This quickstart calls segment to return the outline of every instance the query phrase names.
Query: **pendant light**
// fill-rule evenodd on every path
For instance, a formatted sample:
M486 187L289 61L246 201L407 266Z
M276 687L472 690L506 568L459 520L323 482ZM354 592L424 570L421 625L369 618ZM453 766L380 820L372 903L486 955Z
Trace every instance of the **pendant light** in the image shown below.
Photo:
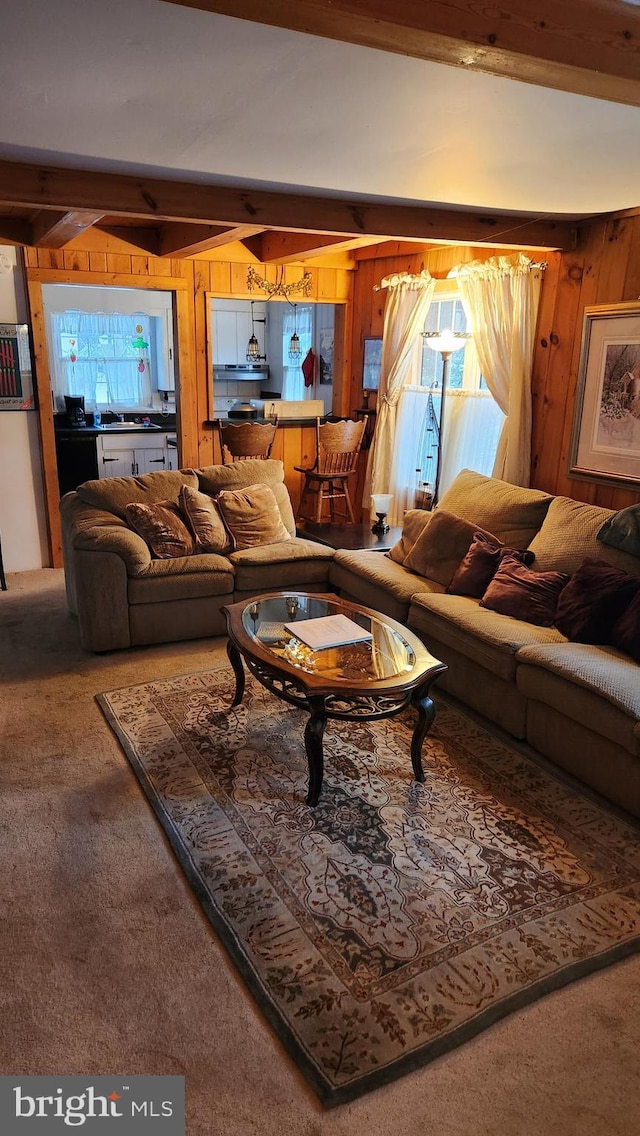
M290 361L295 362L299 361L301 357L301 351L300 340L297 331L297 305L293 303L294 313L294 332L290 338L289 351L289 357Z
M266 354L261 354L258 340L255 334L254 317L254 301L251 301L251 327L252 331L247 345L246 358L247 362L256 363L266 359Z

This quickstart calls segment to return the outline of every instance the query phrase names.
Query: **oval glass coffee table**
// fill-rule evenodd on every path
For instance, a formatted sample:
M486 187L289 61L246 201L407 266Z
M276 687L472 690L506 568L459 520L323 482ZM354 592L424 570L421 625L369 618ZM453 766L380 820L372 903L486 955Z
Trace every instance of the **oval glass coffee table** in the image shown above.
M298 592L274 592L223 607L228 633L227 653L237 681L232 706L242 702L245 684L243 660L251 674L275 696L310 713L303 737L310 771L306 805L315 806L319 800L323 776L323 735L327 720L381 719L393 716L410 706L418 712L411 744L411 758L414 777L421 782L425 781L421 758L422 742L436 715L429 691L435 678L448 668L432 656L420 640L403 625L385 615L333 595ZM345 616L372 637L364 641L313 650L284 625L333 615Z

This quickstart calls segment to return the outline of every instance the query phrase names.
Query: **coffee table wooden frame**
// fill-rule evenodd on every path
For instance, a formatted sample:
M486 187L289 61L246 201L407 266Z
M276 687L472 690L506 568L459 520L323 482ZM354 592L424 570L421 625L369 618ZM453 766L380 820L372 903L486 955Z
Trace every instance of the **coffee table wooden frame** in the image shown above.
M431 655L419 638L398 622L370 608L344 600L334 594L297 592L286 590L257 595L223 607L228 631L227 654L235 675L236 685L232 707L240 704L244 695L245 679L243 660L251 674L269 691L286 702L308 711L310 715L304 733L305 748L309 767L309 785L306 803L313 808L318 802L322 786L324 765L323 736L327 720L375 720L394 716L410 706L418 712L411 743L411 760L415 780L425 781L421 758L422 743L435 718L435 708L429 694L432 683L448 667ZM306 672L278 656L245 629L242 617L247 607L254 603L292 596L323 600L338 604L348 617L356 613L374 616L403 637L414 653L415 663L409 672L387 678L346 681Z

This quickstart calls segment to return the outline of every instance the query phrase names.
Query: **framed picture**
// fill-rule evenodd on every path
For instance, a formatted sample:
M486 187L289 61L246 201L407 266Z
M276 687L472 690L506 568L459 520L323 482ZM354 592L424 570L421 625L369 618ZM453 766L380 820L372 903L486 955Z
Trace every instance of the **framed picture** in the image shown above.
M584 315L583 332L569 464L569 475L596 481L606 481L624 486L640 484L640 302L632 302L609 306L586 307Z
M383 341L381 337L364 338L363 390L378 390L380 377L382 352L382 343Z
M27 324L12 324L0 323L0 410L35 410L31 357Z

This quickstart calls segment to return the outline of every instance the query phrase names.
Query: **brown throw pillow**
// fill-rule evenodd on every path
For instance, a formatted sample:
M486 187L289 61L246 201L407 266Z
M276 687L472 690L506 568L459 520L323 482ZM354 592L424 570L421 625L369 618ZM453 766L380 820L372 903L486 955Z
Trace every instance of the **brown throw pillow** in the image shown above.
M192 532L197 550L202 552L223 553L233 549L233 541L226 528L219 510L214 500L208 495L185 485L180 491L179 504Z
M502 561L480 602L480 606L510 617L540 626L553 626L559 596L569 579L569 574L555 571L534 572L512 556L505 556Z
M139 534L148 546L155 559L167 559L191 555L195 552L194 540L181 515L177 503L166 500L150 504L131 503L126 506L125 513L126 519L131 528Z
M508 555L529 566L535 558L533 553L528 550L516 550L490 540L480 532L475 532L473 541L447 589L448 593L468 596L480 599L491 581L500 564L503 557Z
M478 526L437 508L432 514L429 523L423 530L403 563L406 568L428 579L439 583L446 587L450 584L461 561L467 552L477 531L481 532L496 543L496 538L491 534L478 529Z
M408 555L414 547L417 540L434 515L432 512L419 509L406 510L403 518L401 538L385 555L398 564L404 564Z
M632 657L635 661L640 662L640 588L629 605L613 627L610 638L611 644Z
M605 561L586 558L574 574L560 596L556 614L556 626L571 641L592 644L605 644L611 641L611 630L640 588L640 578L636 578Z
M236 550L290 540L291 535L284 524L272 489L266 484L256 484L234 491L226 490L219 493L216 498L223 520L235 543Z

